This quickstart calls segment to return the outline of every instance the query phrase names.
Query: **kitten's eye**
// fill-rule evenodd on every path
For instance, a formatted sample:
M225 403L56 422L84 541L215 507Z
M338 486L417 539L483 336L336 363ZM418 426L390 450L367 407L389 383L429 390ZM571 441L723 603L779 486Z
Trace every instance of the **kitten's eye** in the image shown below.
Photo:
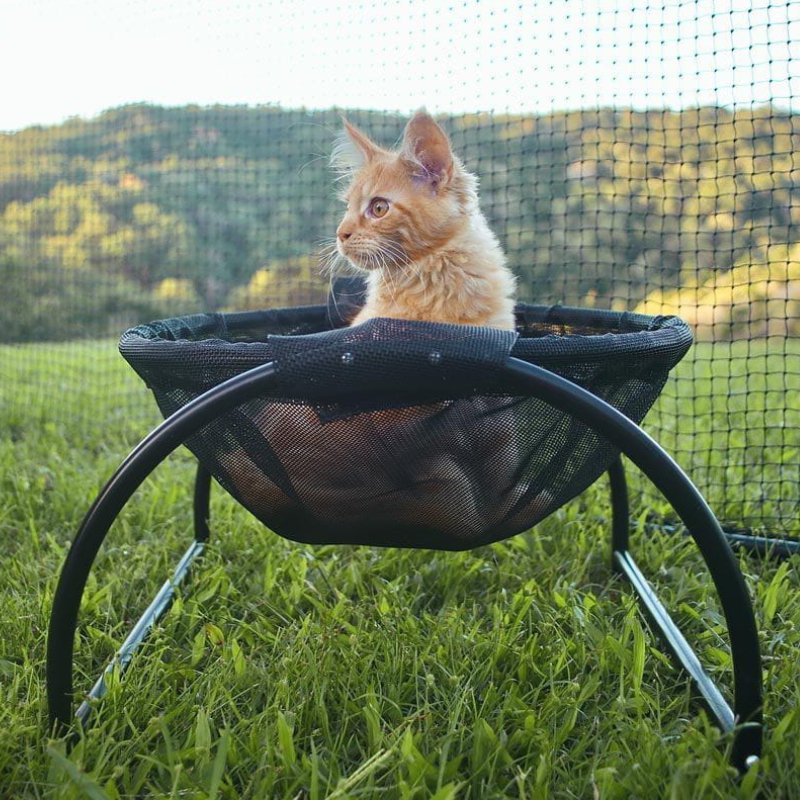
M367 211L368 215L374 218L380 218L386 215L389 209L389 201L383 198L377 197L371 200Z

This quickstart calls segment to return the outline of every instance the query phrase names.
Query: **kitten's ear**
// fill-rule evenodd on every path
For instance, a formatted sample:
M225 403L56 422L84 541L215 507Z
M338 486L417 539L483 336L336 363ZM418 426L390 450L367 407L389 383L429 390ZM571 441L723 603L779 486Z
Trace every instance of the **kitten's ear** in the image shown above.
M371 160L381 152L381 148L376 145L362 132L343 117L344 133L338 138L333 151L331 159L332 166L338 171L343 173L357 171L367 162Z
M411 163L415 171L415 178L423 180L436 189L450 180L453 173L453 156L449 140L446 134L430 115L424 111L418 111L406 126L401 151L402 156Z

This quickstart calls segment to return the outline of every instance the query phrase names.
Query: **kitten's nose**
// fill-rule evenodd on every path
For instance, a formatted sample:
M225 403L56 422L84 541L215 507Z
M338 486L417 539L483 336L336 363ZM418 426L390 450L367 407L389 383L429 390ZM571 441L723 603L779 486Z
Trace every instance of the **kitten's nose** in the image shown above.
M352 232L340 226L337 230L337 235L339 240L343 242L350 238L352 234Z

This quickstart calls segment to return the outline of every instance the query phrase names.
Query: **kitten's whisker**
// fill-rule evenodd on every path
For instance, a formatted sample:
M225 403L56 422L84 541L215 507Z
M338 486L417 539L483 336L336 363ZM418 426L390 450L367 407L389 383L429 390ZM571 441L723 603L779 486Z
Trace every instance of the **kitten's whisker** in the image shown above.
M325 252L320 252L318 255L320 263L329 262L335 260L339 255L335 249L331 249Z
M321 259L320 268L321 273L329 273L332 279L339 270L341 264L349 265L349 262L335 249L322 260Z
M337 241L336 237L325 237L319 241L318 250L319 267L321 274L329 273L332 281L342 262L349 263L338 250Z
M338 253L333 249L329 249L326 251L321 251L318 256L320 271L324 272L332 267L336 262Z
M384 242L376 244L376 249L380 251L386 260L387 267L389 264L399 265L403 262L405 254L402 251L398 246L391 242Z
M400 249L391 242L381 243L378 247L381 251L395 258L399 257L401 253Z
M385 269L387 265L387 261L384 253L380 246L376 246L372 251L374 254L376 260L380 265L381 270Z
M395 276L390 268L382 272L382 277L384 281L388 286L393 305L397 305L397 288Z
M383 274L389 271L390 261L380 243L378 243L369 248L370 257L373 257L379 271Z
M318 161L322 160L326 160L330 157L326 155L315 154L314 153L315 157L306 162L299 167L297 171L298 175L302 174L303 170L310 165Z

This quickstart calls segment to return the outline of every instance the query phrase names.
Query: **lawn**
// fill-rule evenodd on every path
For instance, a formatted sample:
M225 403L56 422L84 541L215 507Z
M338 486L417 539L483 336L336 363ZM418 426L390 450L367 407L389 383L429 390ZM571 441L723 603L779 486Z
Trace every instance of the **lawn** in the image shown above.
M764 759L739 783L727 762L728 739L717 732L649 631L631 594L609 569L607 489L604 480L529 533L466 554L297 545L274 536L217 490L211 503L214 535L203 564L122 682L114 682L87 732L71 752L47 732L43 662L47 619L58 571L84 510L127 450L158 419L154 403L108 342L0 348L0 531L5 547L0 583L3 635L0 639L0 795L11 798L438 798L659 798L800 797L800 759L800 560L774 564L741 557L761 629L765 671L767 732ZM77 686L87 690L190 538L193 463L182 451L148 480L111 533L93 571L82 611L77 653ZM738 412L735 378L715 376L701 347L682 368L685 379L668 391L660 418L665 443L681 457L688 431L708 436L709 467L725 478L710 480L712 505L730 514L755 507L751 496L724 497L722 490L748 469L749 449L727 467L717 463L718 431ZM691 542L681 536L636 537L634 551L710 669L725 679L729 666L725 632L706 571ZM797 459L788 447L766 440L760 443L779 491L796 504ZM763 376L795 374L796 361L785 370L765 351ZM708 397L721 380L726 388L719 418ZM774 411L783 426L797 424L784 409ZM685 423L669 422L676 407Z

